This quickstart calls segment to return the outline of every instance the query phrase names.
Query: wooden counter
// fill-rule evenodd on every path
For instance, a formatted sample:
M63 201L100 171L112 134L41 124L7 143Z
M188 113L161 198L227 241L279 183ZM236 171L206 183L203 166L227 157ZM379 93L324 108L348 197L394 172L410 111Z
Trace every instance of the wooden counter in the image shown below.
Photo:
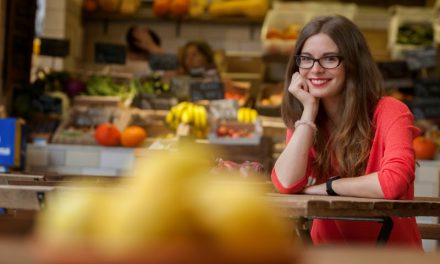
M292 264L370 264L387 264L391 263L408 264L436 264L440 263L440 252L426 253L419 251L414 251L406 249L375 248L353 247L317 247L313 248L303 248L300 259L296 262L292 262ZM20 238L3 238L0 238L0 263L17 264L47 264L38 261L37 257L33 255L31 250L30 245L26 239Z

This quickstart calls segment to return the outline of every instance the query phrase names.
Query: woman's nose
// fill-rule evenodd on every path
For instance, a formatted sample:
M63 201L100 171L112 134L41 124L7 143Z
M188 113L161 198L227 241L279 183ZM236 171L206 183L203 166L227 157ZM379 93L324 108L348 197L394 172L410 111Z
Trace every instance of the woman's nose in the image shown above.
M325 68L324 68L320 65L318 61L315 61L314 64L310 70L310 71L315 72L321 72L325 70Z

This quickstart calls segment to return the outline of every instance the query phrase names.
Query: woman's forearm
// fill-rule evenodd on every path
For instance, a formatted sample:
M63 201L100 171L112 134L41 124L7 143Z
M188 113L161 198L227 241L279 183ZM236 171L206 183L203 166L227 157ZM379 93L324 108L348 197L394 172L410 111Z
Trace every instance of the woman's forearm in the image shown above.
M384 194L381 188L377 172L366 175L357 177L343 178L336 180L332 181L332 189L340 196L364 197L367 198L384 198ZM326 183L317 185L311 186L304 189L303 193L307 194L320 195L327 195L326 188Z
M314 135L315 131L310 126L306 125L301 125L296 128L294 134L288 143L283 151L278 158L275 164L274 168L279 180L283 187L287 187L296 182L302 179L305 175L307 169L308 157L309 150L312 146L314 141Z

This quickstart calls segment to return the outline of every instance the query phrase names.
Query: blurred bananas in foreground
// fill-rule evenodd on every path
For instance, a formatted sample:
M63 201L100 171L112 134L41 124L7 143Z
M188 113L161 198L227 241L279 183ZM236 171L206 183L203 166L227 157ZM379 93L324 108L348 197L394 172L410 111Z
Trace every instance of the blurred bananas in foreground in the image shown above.
M258 116L258 112L254 109L246 107L240 107L237 112L237 121L245 123L255 123L256 120Z
M139 263L292 263L291 254L296 251L292 246L292 237L285 224L263 197L265 191L260 185L230 180L240 178L209 173L212 165L209 161L216 154L211 151L191 144L177 151L152 154L143 160L138 161L132 177L110 189L88 188L74 188L56 193L38 218L36 232L37 236L43 243L54 246L55 255L58 248L74 248L81 247L94 252L94 257L99 256L110 263L135 263L122 261L128 256L136 255L141 257ZM173 245L181 245L172 251L168 252ZM164 261L159 256L166 256Z
M207 134L209 129L208 122L208 114L206 109L204 106L184 101L172 107L168 113L166 117L166 122L172 130L176 130L181 123L191 126L192 132L196 137L200 138L204 138Z

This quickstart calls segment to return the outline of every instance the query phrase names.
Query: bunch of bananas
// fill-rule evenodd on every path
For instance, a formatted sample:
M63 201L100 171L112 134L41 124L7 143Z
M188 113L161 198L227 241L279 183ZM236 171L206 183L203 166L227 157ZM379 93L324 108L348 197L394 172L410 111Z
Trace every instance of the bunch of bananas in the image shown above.
M203 138L206 137L209 128L208 123L208 114L205 107L200 105L195 104L190 102L184 101L172 107L168 113L166 117L166 121L172 130L176 130L178 126L182 123L190 126L192 134L199 138Z
M237 112L237 119L239 122L248 123L255 123L256 120L258 116L258 114L256 110L251 108L245 107L240 107Z

